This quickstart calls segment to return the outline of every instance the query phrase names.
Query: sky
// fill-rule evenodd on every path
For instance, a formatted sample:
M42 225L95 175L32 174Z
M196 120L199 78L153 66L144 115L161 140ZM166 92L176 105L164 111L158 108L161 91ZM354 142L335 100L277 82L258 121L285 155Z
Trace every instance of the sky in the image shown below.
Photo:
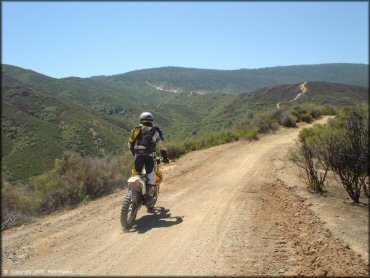
M331 63L369 63L369 27L369 2L186 2L14 2L2 1L2 64L9 64L29 69L57 78L73 76L83 77L118 74L134 70L167 66L230 70L243 68L247 69L291 65Z

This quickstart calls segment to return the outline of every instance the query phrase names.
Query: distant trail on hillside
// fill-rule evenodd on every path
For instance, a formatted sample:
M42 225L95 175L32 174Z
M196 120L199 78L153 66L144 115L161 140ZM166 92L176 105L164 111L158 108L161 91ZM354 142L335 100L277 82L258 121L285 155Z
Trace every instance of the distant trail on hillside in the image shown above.
M299 88L300 88L301 93L298 93L296 97L293 99L289 101L291 102L297 100L304 94L307 92L307 88L306 85L307 81L305 81L305 82L301 84Z
M162 87L154 85L147 81L144 82L149 86L158 90L167 92L178 93L178 90L165 89Z
M298 100L301 96L302 98L302 95L306 93L308 90L306 86L307 81L303 82L305 83L300 84L299 89L300 89L300 93L298 93L296 97L288 101L291 102ZM278 102L276 106L279 109L281 109L281 102Z

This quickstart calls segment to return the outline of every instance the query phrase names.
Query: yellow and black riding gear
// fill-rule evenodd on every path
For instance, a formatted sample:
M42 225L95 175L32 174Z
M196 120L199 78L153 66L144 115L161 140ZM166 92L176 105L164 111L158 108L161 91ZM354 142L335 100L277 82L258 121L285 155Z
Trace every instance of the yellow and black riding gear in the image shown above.
M153 157L150 155L155 152L156 144L158 144L160 149L163 160L164 163L168 163L167 151L162 132L158 126L153 125L153 121L154 119L152 114L148 112L141 113L140 120L141 124L137 126L132 130L131 135L129 139L129 144L130 150L135 157L135 170L140 174L144 166L149 179L149 184L155 184L155 173Z

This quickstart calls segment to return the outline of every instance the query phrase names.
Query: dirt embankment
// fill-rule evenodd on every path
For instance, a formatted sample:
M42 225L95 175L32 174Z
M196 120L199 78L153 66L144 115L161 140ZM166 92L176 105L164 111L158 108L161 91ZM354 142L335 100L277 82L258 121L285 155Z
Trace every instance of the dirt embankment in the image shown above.
M56 213L29 225L5 231L2 240L2 274L13 275L222 275L290 275L296 274L309 275L368 275L368 268L360 251L354 249L342 238L331 231L331 226L324 223L321 215L315 213L311 206L294 189L300 181L291 186L289 176L281 176L285 166L296 172L286 160L286 154L296 139L299 129L282 129L275 133L263 137L257 142L237 142L187 154L175 163L164 168L164 180L155 213L148 213L143 209L139 212L137 226L131 233L122 233L119 216L124 190L82 206L74 210ZM367 223L358 231L353 231L367 243L363 236ZM352 218L366 214L367 208L353 213ZM350 225L353 220L348 218L346 223ZM339 230L346 230L343 225ZM366 245L362 250L368 250Z

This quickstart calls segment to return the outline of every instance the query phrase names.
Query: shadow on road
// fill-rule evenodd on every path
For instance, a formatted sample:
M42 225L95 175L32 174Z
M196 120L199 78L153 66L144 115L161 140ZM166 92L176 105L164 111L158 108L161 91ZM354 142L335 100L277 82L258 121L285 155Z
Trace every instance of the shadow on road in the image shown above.
M143 216L139 219L137 219L132 231L140 233L144 233L152 229L153 228L161 228L168 227L179 224L183 222L183 216L180 216L172 217L169 209L165 209L164 207L155 207L152 212L147 212L151 214Z

